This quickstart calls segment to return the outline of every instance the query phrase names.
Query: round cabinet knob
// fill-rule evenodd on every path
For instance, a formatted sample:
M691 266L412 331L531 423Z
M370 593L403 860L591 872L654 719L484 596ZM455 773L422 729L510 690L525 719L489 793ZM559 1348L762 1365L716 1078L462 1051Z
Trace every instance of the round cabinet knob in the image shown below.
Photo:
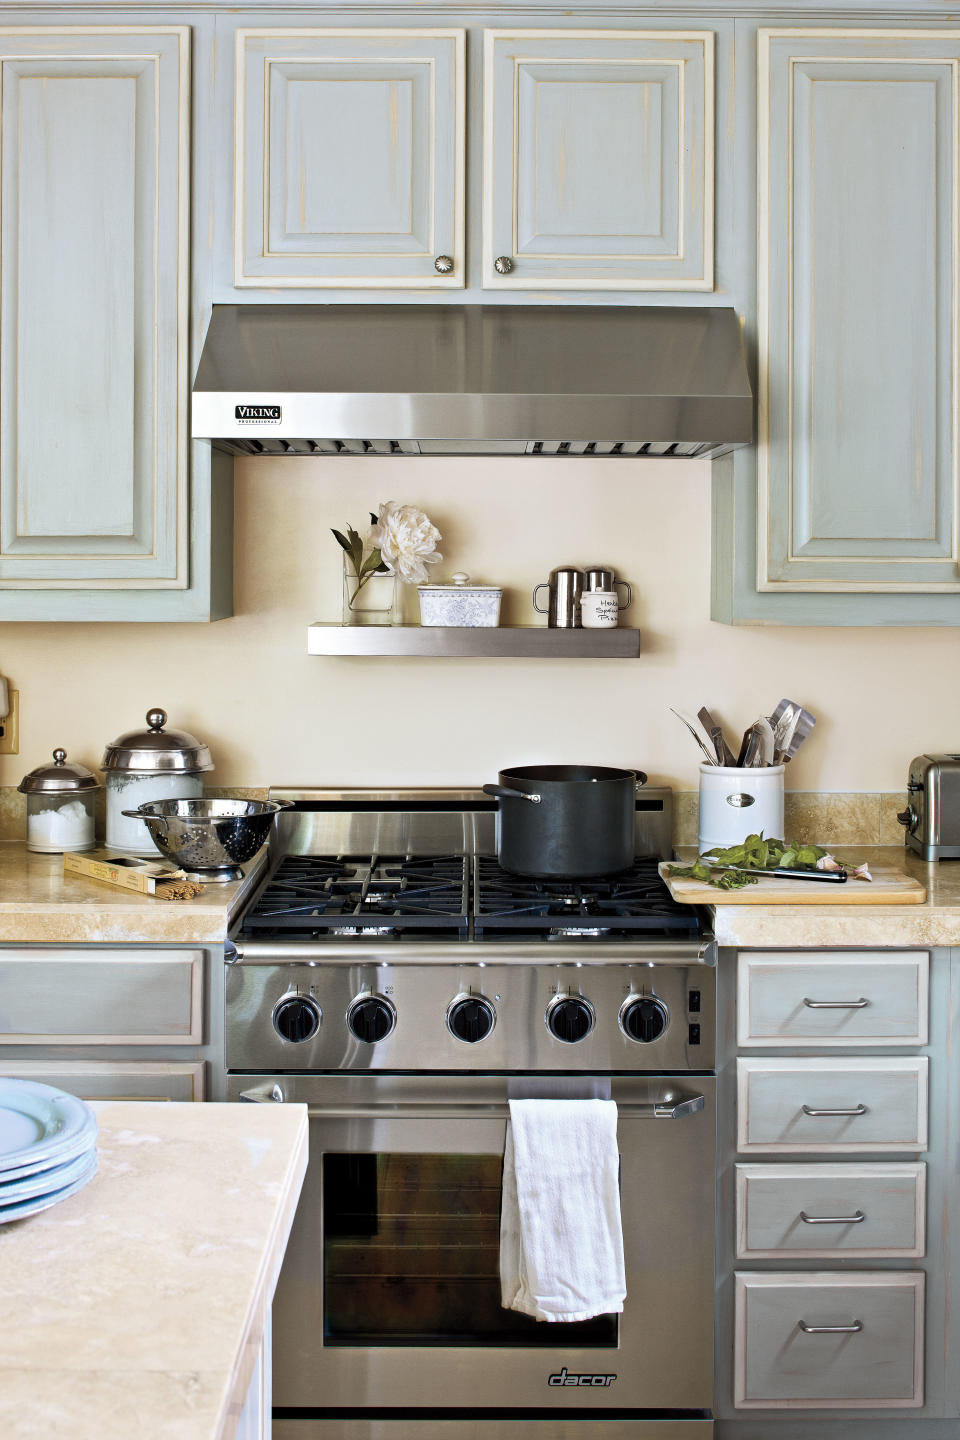
M437 272L444 275L452 272L454 268L454 263L453 258L447 255L440 255L435 258L434 267Z
M668 1011L663 1002L653 996L630 997L621 1008L619 1020L622 1031L629 1039L641 1043L649 1043L659 1038L666 1028L668 1020Z
M357 1039L366 1043L373 1044L383 1039L391 1033L396 1023L396 1011L391 1002L384 997L376 994L364 994L356 998L348 1008L346 1020L350 1031Z
M514 261L508 256L500 256L495 259L494 266L495 270L498 274L507 275L513 271L514 267Z
M466 1043L477 1043L490 1034L496 1022L496 1013L492 1004L484 996L461 994L454 998L447 1010L446 1023L451 1034L456 1038Z
M313 999L297 995L289 995L282 998L275 1007L273 1013L273 1026L282 1039L292 1043L300 1043L310 1040L319 1030L322 1019L321 1007Z
M595 1021L595 1012L590 1002L581 996L559 995L552 1000L547 1008L545 1019L548 1028L553 1036L564 1043L572 1044L583 1040L593 1028Z

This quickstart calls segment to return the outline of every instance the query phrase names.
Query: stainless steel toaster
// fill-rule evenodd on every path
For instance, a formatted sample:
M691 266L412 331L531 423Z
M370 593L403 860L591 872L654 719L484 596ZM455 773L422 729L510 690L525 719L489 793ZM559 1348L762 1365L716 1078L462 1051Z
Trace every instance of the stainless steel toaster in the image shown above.
M927 861L960 857L960 753L917 756L910 764L907 788L907 808L896 817L906 828L906 845Z

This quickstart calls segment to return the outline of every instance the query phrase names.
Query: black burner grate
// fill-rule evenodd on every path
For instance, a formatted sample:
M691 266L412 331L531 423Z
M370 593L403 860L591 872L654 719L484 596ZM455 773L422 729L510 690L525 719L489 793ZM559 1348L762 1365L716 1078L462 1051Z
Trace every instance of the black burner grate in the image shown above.
M242 920L241 930L249 936L278 935L291 939L351 935L461 937L468 933L469 875L464 856L338 856L287 855L269 877Z
M637 858L630 869L614 876L570 881L544 880L513 875L503 870L493 858L477 857L475 861L474 894L474 936L505 939L511 933L556 938L571 936L632 939L697 936L700 922L694 908L676 903L659 874L657 858Z

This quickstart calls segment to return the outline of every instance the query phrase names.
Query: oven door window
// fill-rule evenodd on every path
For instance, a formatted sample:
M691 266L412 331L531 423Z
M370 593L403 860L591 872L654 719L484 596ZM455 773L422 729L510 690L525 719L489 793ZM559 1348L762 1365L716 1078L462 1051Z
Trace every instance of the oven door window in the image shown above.
M325 1153L323 1159L324 1335L327 1346L443 1346L616 1347L619 1319L613 1314L578 1323L545 1323L500 1307L499 1236L502 1160L501 1155L359 1154Z

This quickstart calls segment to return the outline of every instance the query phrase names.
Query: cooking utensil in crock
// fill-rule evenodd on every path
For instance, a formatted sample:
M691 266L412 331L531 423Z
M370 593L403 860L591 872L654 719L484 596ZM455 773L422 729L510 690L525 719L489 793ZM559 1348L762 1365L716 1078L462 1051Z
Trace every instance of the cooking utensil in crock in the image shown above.
M636 792L648 779L643 772L609 767L565 765L531 765L499 771L498 783L483 786L484 793L499 798L498 861L510 873L546 879L576 879L603 876L625 870L633 863Z

